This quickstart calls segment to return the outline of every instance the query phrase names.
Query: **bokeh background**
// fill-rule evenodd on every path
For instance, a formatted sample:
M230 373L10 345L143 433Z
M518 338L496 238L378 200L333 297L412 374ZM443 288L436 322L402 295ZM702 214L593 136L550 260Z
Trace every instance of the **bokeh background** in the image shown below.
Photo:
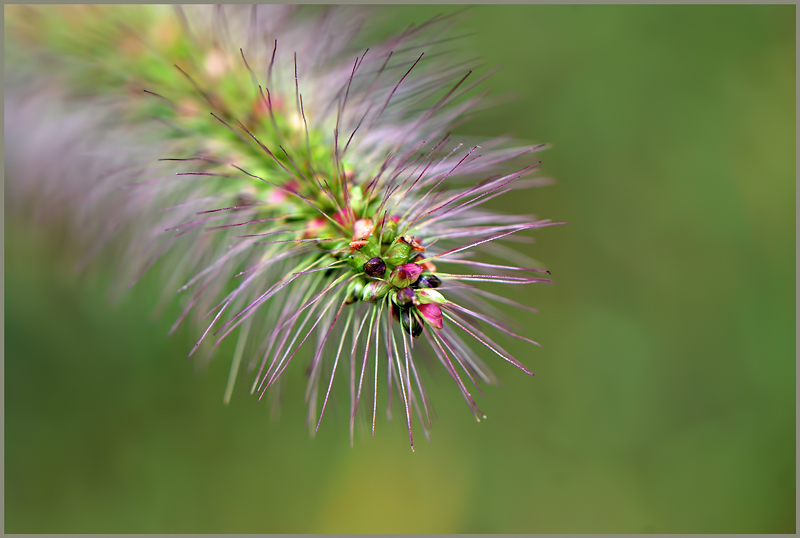
M462 45L503 70L486 84L497 94L515 92L517 100L479 115L458 129L463 135L513 135L523 140L552 143L541 167L557 184L497 201L497 207L570 222L568 226L541 230L534 245L520 245L554 272L556 286L514 288L519 299L538 307L541 313L520 319L543 349L507 345L538 373L532 379L499 360L492 363L504 386L489 388L481 405L489 419L477 425L454 385L442 377L432 391L437 417L431 442L410 453L402 420L379 417L375 439L358 430L354 449L349 448L345 394L331 408L317 438L310 439L304 426L303 369L294 369L278 421L240 385L228 407L222 401L230 363L224 352L202 370L184 356L193 343L188 332L165 338L176 311L154 319L156 280L144 280L115 307L107 300L111 272L76 277L62 238L19 221L5 220L5 531L13 533L166 532L686 533L795 532L795 173L795 6L475 6L461 15L460 30L471 34ZM395 29L456 7L402 6L379 9Z

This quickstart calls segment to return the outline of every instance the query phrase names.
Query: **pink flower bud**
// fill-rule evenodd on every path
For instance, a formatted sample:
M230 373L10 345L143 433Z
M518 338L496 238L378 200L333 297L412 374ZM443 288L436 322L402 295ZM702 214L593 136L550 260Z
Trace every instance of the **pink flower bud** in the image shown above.
M443 325L443 318L441 308L435 304L429 303L427 304L421 304L417 306L417 308L427 323L438 329L442 329Z
M356 221L353 227L353 240L361 240L368 239L372 234L374 227L373 221L370 219L361 219Z
M415 282L424 270L422 267L414 263L406 263L408 264L401 265L395 268L390 277L392 285L393 285L399 288L403 288L407 287Z
M361 299L366 302L375 301L385 296L390 290L390 285L384 281L376 280L368 283L364 286L361 295Z
M447 303L447 301L442 294L432 289L417 289L416 293L418 300L418 302L426 304L428 303L439 304L443 304Z
M415 290L409 287L407 287L397 291L395 297L395 303L402 306L407 304L414 303L416 297Z

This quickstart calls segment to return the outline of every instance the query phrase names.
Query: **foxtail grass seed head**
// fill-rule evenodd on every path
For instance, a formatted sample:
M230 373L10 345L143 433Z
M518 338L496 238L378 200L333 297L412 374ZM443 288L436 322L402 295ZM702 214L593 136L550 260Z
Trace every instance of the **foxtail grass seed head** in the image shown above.
M198 341L188 354L213 352L227 339L237 339L225 402L246 370L251 377L250 391L259 398L274 392L296 361L307 361L309 429L317 431L335 383L350 384L350 442L357 417L367 399L374 434L381 383L385 383L389 414L394 392L402 408L413 450L413 421L429 436L431 403L423 372L438 361L455 383L477 420L483 417L468 386L496 379L478 356L498 357L533 376L532 372L494 341L495 334L537 343L512 331L513 325L489 301L530 308L483 289L486 284L516 285L549 282L547 278L520 276L547 272L502 242L557 223L528 216L498 213L483 207L483 203L545 182L532 177L540 163L530 156L544 146L518 147L505 138L470 143L451 133L451 126L488 103L473 89L484 80L465 62L440 48L454 18L439 16L382 42L360 47L359 30L373 21L363 8L256 6L10 6L6 11L6 123L9 193L14 204L44 216L63 215L89 259L104 250L117 257L123 284L132 284L154 266L164 271L165 298L177 295L184 308L172 329L187 323L198 329Z

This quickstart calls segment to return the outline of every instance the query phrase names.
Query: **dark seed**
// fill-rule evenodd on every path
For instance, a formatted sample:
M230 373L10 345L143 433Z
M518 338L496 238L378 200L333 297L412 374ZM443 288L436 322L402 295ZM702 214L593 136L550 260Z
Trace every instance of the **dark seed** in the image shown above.
M422 274L418 279L411 287L418 288L437 288L441 286L441 280L434 275L430 274Z
M373 257L364 264L363 269L366 274L367 275L374 278L383 278L385 274L386 270L386 265L383 260L379 257Z
M392 312L395 318L399 318L402 328L410 335L415 338L418 337L422 334L423 328L419 322L412 314L412 309L408 307L407 308L403 308L393 305Z
M412 309L409 308L401 310L400 315L401 324L408 334L415 338L420 336L423 330L422 326L419 322L415 317L411 315L411 310Z

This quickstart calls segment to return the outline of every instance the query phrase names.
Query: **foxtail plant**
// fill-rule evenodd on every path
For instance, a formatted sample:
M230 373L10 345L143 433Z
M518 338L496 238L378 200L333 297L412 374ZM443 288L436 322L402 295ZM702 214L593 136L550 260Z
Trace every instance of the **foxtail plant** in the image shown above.
M510 147L507 140L490 140L474 146L455 141L448 130L483 102L470 92L478 83L468 65L437 51L449 19L440 16L377 46L355 51L352 42L367 19L363 9L295 9L284 6L175 7L154 6L6 7L7 51L6 135L18 133L10 143L12 198L67 212L74 231L87 242L89 255L105 248L118 249L131 283L161 257L169 291L177 290L185 307L172 329L192 316L202 332L190 355L211 339L214 347L231 336L238 337L225 398L228 402L245 353L251 357L252 391L260 397L278 385L303 348L309 348L307 399L311 432L318 429L337 374L349 363L351 441L360 401L370 397L373 436L380 384L386 383L390 413L393 391L401 401L413 450L412 416L416 414L427 438L432 408L419 366L425 356L438 360L456 384L477 419L483 418L469 386L496 380L479 355L497 356L530 375L534 374L492 339L491 330L537 344L513 331L486 299L531 310L527 306L476 287L475 282L515 285L550 281L540 276L517 276L521 273L547 273L543 269L510 265L508 260L535 266L535 262L497 242L555 223L526 216L498 214L481 205L511 191L544 183L530 176L539 162L509 170L509 164L543 147ZM481 250L504 262L490 263L475 258Z

